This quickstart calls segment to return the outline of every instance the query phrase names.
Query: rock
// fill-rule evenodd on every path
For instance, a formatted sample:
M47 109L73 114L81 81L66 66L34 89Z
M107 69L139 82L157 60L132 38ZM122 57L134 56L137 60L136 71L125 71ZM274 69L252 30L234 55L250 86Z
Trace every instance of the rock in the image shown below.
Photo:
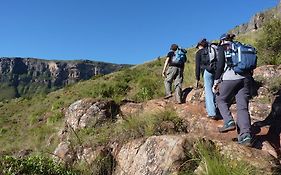
M97 156L101 156L105 150L105 147L101 146L99 147L98 147L93 150L93 148L89 147L81 147L77 150L79 150L77 154L77 161L85 162L89 165L90 165L99 157Z
M168 110L174 111L179 117L182 123L174 123L170 121L163 121L157 126L155 134L161 136L153 136L146 138L140 138L133 140L129 140L123 145L116 140L106 145L95 148L83 145L77 146L71 154L65 144L69 136L69 128L66 127L60 131L61 135L61 149L57 148L59 154L71 160L67 155L75 155L75 160L95 163L96 159L100 155L104 155L104 150L108 151L106 154L113 156L111 163L115 162L116 166L113 174L119 175L142 174L152 175L163 174L177 174L181 168L181 164L188 159L187 154L194 152L194 142L203 139L214 144L220 153L234 160L243 161L263 171L263 174L272 173L273 169L280 165L281 150L280 145L280 126L281 102L280 98L281 90L273 96L272 102L268 101L262 101L262 97L271 93L267 88L262 89L259 86L260 93L250 101L250 113L252 118L252 122L263 121L265 124L258 123L259 127L253 125L253 130L256 135L254 144L254 148L249 148L232 141L237 139L237 131L231 131L227 133L219 133L217 128L223 125L223 120L216 121L207 118L204 102L202 98L203 89L191 90L187 96L187 103L177 105L173 99L164 100L163 98L151 100L143 103L126 102L121 105L120 110L123 115L124 122L128 116L140 116L145 117L147 113L151 113L156 114ZM86 127L96 126L95 125L112 119L111 115L107 115L106 109L112 109L116 104L106 101L97 101L93 99L83 99L72 104L66 111L66 126L71 126L75 131ZM278 66L267 66L256 69L254 76L259 76L264 78L265 85L269 79L272 79L271 75L280 76ZM192 167L192 171L199 173L203 171L203 164L199 163L196 167ZM237 119L236 105L234 102L230 109L235 120ZM185 127L179 129L178 125ZM262 126L268 125L267 128Z
M116 169L114 173L116 175L156 175L169 174L175 172L179 165L177 165L177 162L184 158L183 146L185 142L185 138L180 136L174 136L164 135L162 136L153 136L146 139L140 139L132 141L124 145L119 152L116 158L116 165L117 163Z
M277 166L276 165L275 159L270 156L267 152L260 150L247 147L238 144L234 142L230 142L226 143L223 141L216 140L212 140L215 144L215 145L220 151L220 153L228 157L233 160L237 160L239 161L241 160L253 166L267 174L271 172L273 167Z
M279 109L278 107L280 102L274 102L278 95L278 94L273 95L271 91L270 93L270 85L274 79L274 78L281 77L281 65L267 65L256 68L254 71L254 75L253 76L256 81L260 81L261 85L261 87L257 87L257 96L252 99L250 103L249 110L250 108L250 113L253 119L258 120L263 120L269 115L271 111L275 111L275 109Z
M119 110L119 108L115 102L113 101L97 101L93 99L85 99L77 101L70 105L65 114L67 126L68 125L74 130L75 130L88 127L93 127L98 124L102 123L109 120L113 120L116 116Z
M68 109L66 110L65 115L66 120L64 126L58 133L58 135L60 142L56 149L55 148L54 154L61 160L68 164L72 164L75 161L83 161L88 164L93 162L101 152L102 152L103 148L99 149L98 148L94 150L90 147L82 144L77 146L73 146L70 148L70 132L76 132L81 129L89 127L94 127L99 124L103 124L105 122L114 120L119 111L119 107L114 101L110 100L106 100L102 101L89 98L85 99L79 100L70 105Z
M54 158L59 161L62 162L67 163L65 164L70 165L75 161L76 157L76 150L71 149L70 142L61 142L57 147L54 152L53 155L54 153Z
M259 77L261 77L265 80L267 79L271 79L276 77L280 77L281 73L281 65L264 65L259 67L254 70L254 77L253 75L254 79L255 79Z
M186 102L191 103L204 101L205 96L203 88L199 88L201 89L193 89L187 94L186 98Z
M143 110L143 104L141 103L127 102L129 103L126 103L120 106L120 110L122 115L124 116L128 116L133 114L137 114L139 112Z
M213 144L213 149L217 149L220 153L231 160L238 161L242 161L257 168L257 169L265 174L272 174L273 168L278 166L278 162L276 162L276 158L273 157L265 151L251 148L240 145L234 142L228 142L211 138L198 136L195 132L183 135L172 135L152 136L146 139L144 138L131 141L121 147L115 158L116 164L114 175L141 175L145 174L147 175L178 174L181 169L184 162L191 162L194 157L198 156L194 149L197 147L198 141ZM184 167L190 170L194 170L195 173L202 173L205 165L201 162L200 164L195 163L188 165L193 167ZM274 150L267 148L273 154L274 154Z
M252 119L253 122L258 121L264 120L270 113L271 107L271 105L270 104L266 104L254 102L250 102L249 107L250 115Z
M15 156L19 158L24 158L30 155L33 151L30 149L22 149L24 150L20 150Z

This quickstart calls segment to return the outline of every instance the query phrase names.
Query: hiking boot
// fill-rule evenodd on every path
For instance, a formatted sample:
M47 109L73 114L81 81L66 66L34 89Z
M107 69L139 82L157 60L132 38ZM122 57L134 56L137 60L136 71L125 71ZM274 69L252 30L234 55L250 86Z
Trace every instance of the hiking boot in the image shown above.
M229 121L229 122L223 125L223 127L218 128L219 132L222 133L223 133L234 130L236 129L235 122L232 120Z
M252 146L252 136L251 138L250 134L246 134L246 135L240 138L238 138L238 144L244 145L250 147Z
M168 99L172 97L171 93L170 95L166 95L164 98L164 99Z

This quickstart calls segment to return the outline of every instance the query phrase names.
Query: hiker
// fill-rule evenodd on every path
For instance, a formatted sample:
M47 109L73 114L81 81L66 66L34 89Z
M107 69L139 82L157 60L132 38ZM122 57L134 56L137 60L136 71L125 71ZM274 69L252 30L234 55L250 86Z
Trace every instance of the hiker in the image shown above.
M175 97L178 104L182 104L182 89L183 77L184 65L186 61L186 50L182 49L176 44L172 44L170 48L170 52L167 55L162 73L162 76L166 79L164 80L165 90L165 95L164 99L168 99L173 96L172 95L172 83L174 80L175 90Z
M236 125L232 115L229 108L234 97L235 97L237 110L237 121L238 143L248 146L251 146L252 135L250 130L251 124L248 106L249 102L250 82L252 77L252 72L250 71L240 72L236 71L237 67L231 66L231 62L234 58L232 50L232 45L235 35L223 34L220 38L220 45L218 48L218 57L217 68L215 74L215 79L213 87L213 91L217 94L217 103L220 113L223 118L224 124L222 127L218 128L221 133L227 132L236 129Z
M196 88L198 88L198 86L200 79L200 71L203 75L204 81L205 101L205 104L208 117L215 120L218 119L216 112L215 98L215 94L213 93L212 89L214 82L214 77L216 61L216 46L212 46L212 45L208 43L208 42L205 38L201 40L197 44L196 48L198 48L198 50L195 57L196 63L195 73L196 77Z

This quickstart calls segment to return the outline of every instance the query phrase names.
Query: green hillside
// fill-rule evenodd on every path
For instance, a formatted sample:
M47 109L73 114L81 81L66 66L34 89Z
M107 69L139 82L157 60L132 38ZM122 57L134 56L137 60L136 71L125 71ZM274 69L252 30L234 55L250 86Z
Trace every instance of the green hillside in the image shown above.
M38 95L32 98L20 98L0 103L0 142L1 146L0 151L7 151L9 152L24 149L22 148L40 151L45 149L47 141L51 135L58 132L58 128L61 124L63 120L63 109L68 107L70 104L79 99L91 97L102 99L109 98L119 102L123 100L132 100L137 102L144 101L164 96L163 78L161 76L164 62L164 58L160 58L150 62L136 66L130 69L125 69L115 73L94 78L90 80L80 82L76 84L68 86L62 89L43 96L42 95ZM184 85L185 88L194 84L194 49L188 49L188 63L186 63ZM48 149L52 150L53 147L48 145Z
M137 102L147 101L151 99L159 98L164 96L164 80L161 74L164 65L165 57L163 56L150 62L130 68L127 68L111 74L101 76L97 76L90 80L82 81L75 84L66 86L62 89L52 92L46 95L38 95L28 98L19 98L0 102L0 154L11 154L22 150L26 150L30 149L34 152L52 153L59 142L56 135L63 125L64 121L64 111L71 104L77 100L84 98L111 99L120 104L124 100L129 100ZM188 48L188 61L185 66L183 89L194 85L195 79L194 71L195 65L194 59L196 48ZM237 39L243 42L252 44L262 51L263 44L261 39L267 41L266 36L268 31L259 30L238 36ZM272 51L265 51L259 54L259 64L265 64L265 59L269 59L265 53ZM271 63L280 64L280 48L276 54L279 59L273 58L278 61ZM277 37L273 40L272 45L281 43L281 39ZM275 22L267 25L278 25L281 23ZM4 93L10 94L15 92L12 90ZM102 132L107 130L103 127ZM274 32L270 34L273 36Z
M63 110L75 101L84 98L112 99L119 103L123 100L131 100L136 102L140 102L164 96L164 89L163 78L161 74L163 68L165 57L164 56L150 62L130 68L127 68L117 72L107 75L94 77L93 79L79 82L73 85L69 85L64 88L46 95L40 95L30 98L19 98L8 101L0 102L0 142L1 146L0 151L14 151L22 149L43 150L46 146L46 142L52 134L56 133L63 120ZM194 63L196 48L188 48L188 61L185 66L183 89L192 86L195 82L194 67ZM260 30L241 35L236 38L240 41L252 44L262 48L260 38L265 37L266 31ZM264 56L259 51L259 64L264 64L264 60L269 58ZM47 147L52 151L52 143ZM277 38L273 44L281 41ZM269 34L273 35L274 31ZM6 94L14 92L11 91ZM280 64L278 61L276 64Z

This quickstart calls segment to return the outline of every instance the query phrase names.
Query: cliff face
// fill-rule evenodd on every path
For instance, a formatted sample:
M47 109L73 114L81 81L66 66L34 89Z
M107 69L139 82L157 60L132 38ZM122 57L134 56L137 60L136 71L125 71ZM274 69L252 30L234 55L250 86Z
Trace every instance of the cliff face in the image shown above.
M23 96L27 96L31 95L35 93L45 93L65 86L79 81L80 80L85 80L89 79L94 76L101 74L107 74L119 70L124 67L129 67L129 65L120 65L107 63L97 62L87 60L79 61L51 61L29 58L0 58L0 81L1 85L0 94L0 100Z
M278 5L275 7L271 9L267 10L263 12L258 13L253 16L249 22L235 27L235 28L230 31L230 33L233 33L237 35L242 34L260 29L264 24L274 18L281 18L281 0Z

